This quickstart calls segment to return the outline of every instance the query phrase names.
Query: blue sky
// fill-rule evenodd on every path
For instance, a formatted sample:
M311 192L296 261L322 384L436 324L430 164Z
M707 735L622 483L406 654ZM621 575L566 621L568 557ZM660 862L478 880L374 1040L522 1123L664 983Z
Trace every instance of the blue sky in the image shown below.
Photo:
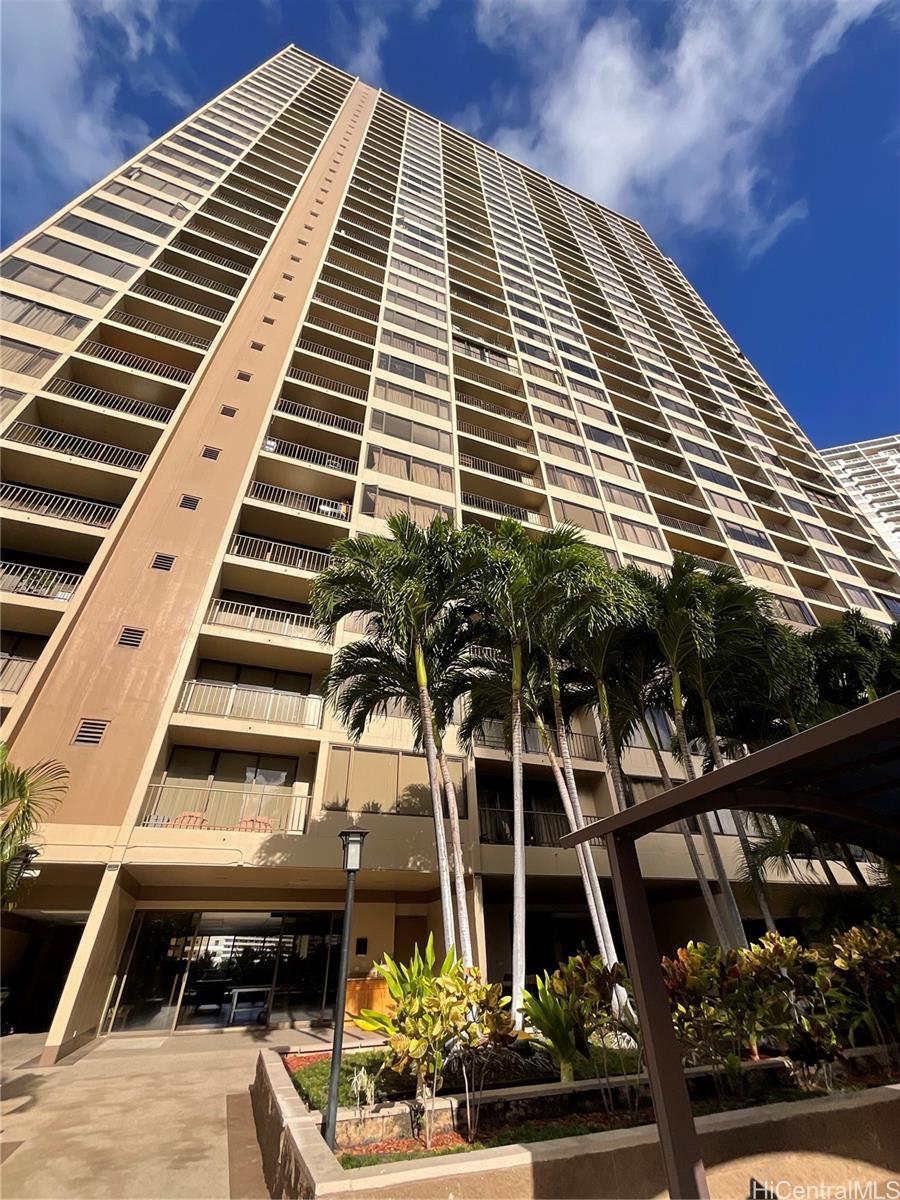
M611 206L638 218L679 265L816 444L823 446L900 430L900 3L896 0L645 0L630 3L583 0L0 0L0 48L3 54L2 237L6 245L191 110L291 41L495 145Z

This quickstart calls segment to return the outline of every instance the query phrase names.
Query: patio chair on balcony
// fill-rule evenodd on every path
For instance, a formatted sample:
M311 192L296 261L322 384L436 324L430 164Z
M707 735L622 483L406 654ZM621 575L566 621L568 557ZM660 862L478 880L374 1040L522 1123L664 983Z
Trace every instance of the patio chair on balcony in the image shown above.
M239 832L259 833L268 834L273 832L272 822L269 818L256 816L248 816L240 819L237 828Z
M171 821L170 828L195 828L206 829L210 827L205 813L197 811L183 811Z

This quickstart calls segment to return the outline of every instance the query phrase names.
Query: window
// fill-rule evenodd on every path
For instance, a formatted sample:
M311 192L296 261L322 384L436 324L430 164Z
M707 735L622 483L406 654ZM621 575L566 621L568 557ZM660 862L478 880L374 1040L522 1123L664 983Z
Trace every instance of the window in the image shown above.
M842 587L852 604L857 606L873 608L877 607L872 595L868 590L858 586L842 582Z
M418 334L433 338L440 341L446 341L446 331L424 320L418 318L408 313L389 308L384 308L384 319ZM393 345L388 336L388 331L383 331L383 340ZM426 357L433 357L431 354Z
M760 548L772 549L770 542L764 533L729 521L723 521L723 528L728 536L743 543L756 546Z
M386 519L395 513L402 512L408 514L417 524L428 525L436 516L445 519L453 517L453 510L442 505L435 504L419 498L388 491L374 485L364 485L361 512L365 515Z
M584 529L606 535L610 532L607 520L603 512L598 508L591 508L566 500L554 497L553 505L558 521L572 524Z
M721 453L711 447L693 441L682 436L679 440L682 448L686 451L714 462L724 463L725 459Z
M583 465L588 465L588 458L586 452L580 445L549 436L540 434L538 440L541 447L545 452L558 456Z
M440 465L378 446L370 446L368 452L367 467L378 472L430 487L448 491L452 489L452 470L448 467Z
M379 369L387 370L424 384L438 388L446 389L448 385L447 375L419 364L413 363L389 354L379 353L378 360Z
M201 498L196 496L188 495L182 495L179 503L179 507L192 511L196 511L199 506Z
M819 552L822 559L830 569L851 574L859 574L848 559L840 555L829 552L823 550Z
M572 405L570 399L564 394L545 387L541 385L529 380L527 384L528 393L532 398L555 404L570 411L572 410Z
M900 598L895 597L879 593L878 598L886 610L894 620L900 621Z
M786 570L778 564L758 559L748 555L738 554L737 558L740 566L746 573L756 578L765 579L769 581L782 584L791 585L792 581Z
M448 432L417 422L375 409L372 418L372 429L413 443L446 453L450 452L451 440Z
M449 419L450 414L448 402L386 380L375 378L374 398L394 403L430 416Z
M201 453L201 458L212 460L214 461L218 459L221 453L220 448L209 446L203 446Z
M354 746L334 746L330 751L326 776L323 806L326 810L356 812L376 812L418 816L431 816L431 794L425 757L405 752L375 750ZM454 757L449 763L461 818L467 818L464 761Z
M612 424L616 424L616 418L614 414L611 410L589 402L578 399L576 399L576 407L581 414L591 419L602 421Z
M624 451L628 448L625 441L620 435L585 424L584 429L585 434L590 440L608 447Z
M712 507L721 511L727 511L733 514L755 519L755 512L752 506L740 499L715 492L704 490L704 494Z
M184 204L170 201L157 197L118 181L113 181L104 185L104 190L157 212L178 220L184 216L188 210ZM162 186L162 181L154 181L147 181L149 186L155 186L156 182ZM197 198L192 196L192 200Z
M547 475L549 482L555 486L585 495L598 497L598 492L596 484L592 478L583 474L558 467L550 464L547 468Z
M791 598L772 595L771 599L776 616L780 616L787 620L806 625L813 626L815 622L806 606L800 602Z
M5 294L0 299L0 318L8 322L39 330L59 337L71 339L83 330L89 323L87 318L81 317L32 301Z
M624 540L660 550L666 549L662 536L655 528L619 515L613 514L612 521L617 536Z
M158 246L88 219L69 214L58 222L59 227L83 237L108 245L127 253L142 257L149 257L157 250Z
M35 377L43 375L59 359L60 355L45 349L4 337L0 337L0 365L5 370Z
M609 502L647 513L652 512L649 503L641 494L615 484L604 482L602 486L604 498Z
M84 281L49 268L20 259L12 258L6 262L3 269L4 277L17 280L23 284L95 307L103 307L114 294L113 290Z
M139 270L137 266L42 233L27 246L31 250L75 264L94 272L114 278L129 279Z
M815 540L826 542L832 544L837 544L836 538L832 535L830 531L823 527L813 523L800 520L798 523L807 535Z
M231 418L235 417L238 411L235 407L225 405L220 410L220 414L226 417Z
M535 407L533 411L536 420L541 424L578 436L578 426L575 420L560 413L556 413L544 408ZM585 457L578 461L587 462L587 458ZM546 439L551 442L556 439Z
M125 224L130 225L152 235L166 237L174 233L174 226L150 217L96 196L92 196L82 202L81 207Z
M598 469L614 475L638 482L639 478L636 468L630 462L599 452L593 452L594 462Z
M738 490L739 486L735 478L727 474L705 466L700 464L691 464L696 474L699 478Z

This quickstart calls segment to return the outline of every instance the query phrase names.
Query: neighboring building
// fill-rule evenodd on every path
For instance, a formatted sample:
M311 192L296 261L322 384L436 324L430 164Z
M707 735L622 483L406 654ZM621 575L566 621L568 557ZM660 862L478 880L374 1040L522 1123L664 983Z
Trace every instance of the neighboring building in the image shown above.
M900 557L900 434L822 450L823 457L875 526L882 534L896 556Z
M7 922L17 1027L45 1027L55 1006L45 1062L101 1033L265 1020L284 1022L316 1017L330 1001L344 885L337 834L349 819L369 827L354 930L352 971L363 975L386 950L404 956L439 920L426 773L405 719L389 717L355 746L316 694L333 648L315 637L308 613L309 588L336 538L384 529L392 511L489 525L510 514L535 531L573 521L613 560L664 571L675 548L736 566L771 591L783 618L807 629L853 605L884 624L900 603L897 565L808 441L680 273L639 226L365 84L289 46L13 246L5 256L3 436L4 735L18 764L59 757L72 772L68 797L45 827L39 875ZM495 978L509 970L511 780L501 732L488 730L471 757L454 747L477 957ZM552 964L589 935L574 854L556 847L564 823L548 768L529 732L526 757L529 969ZM641 843L642 859L662 945L706 933L705 915L680 837L660 832ZM588 815L608 813L611 804L592 717L581 718L574 741L582 800ZM661 787L651 753L637 745L625 761L638 800ZM727 813L720 842L738 874ZM797 891L782 885L775 902L787 913Z

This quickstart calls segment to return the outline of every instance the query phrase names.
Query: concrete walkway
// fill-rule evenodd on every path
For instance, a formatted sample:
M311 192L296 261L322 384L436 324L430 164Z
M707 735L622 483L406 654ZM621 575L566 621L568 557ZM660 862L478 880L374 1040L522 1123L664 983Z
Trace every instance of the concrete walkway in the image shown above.
M35 1066L44 1041L43 1035L11 1035L0 1040L2 1063L2 1128L0 1138L4 1200L267 1200L248 1095L258 1050L266 1045L302 1050L330 1050L331 1030L262 1032L254 1030L168 1036L107 1038L47 1069ZM345 1049L377 1040L351 1027L345 1035Z

